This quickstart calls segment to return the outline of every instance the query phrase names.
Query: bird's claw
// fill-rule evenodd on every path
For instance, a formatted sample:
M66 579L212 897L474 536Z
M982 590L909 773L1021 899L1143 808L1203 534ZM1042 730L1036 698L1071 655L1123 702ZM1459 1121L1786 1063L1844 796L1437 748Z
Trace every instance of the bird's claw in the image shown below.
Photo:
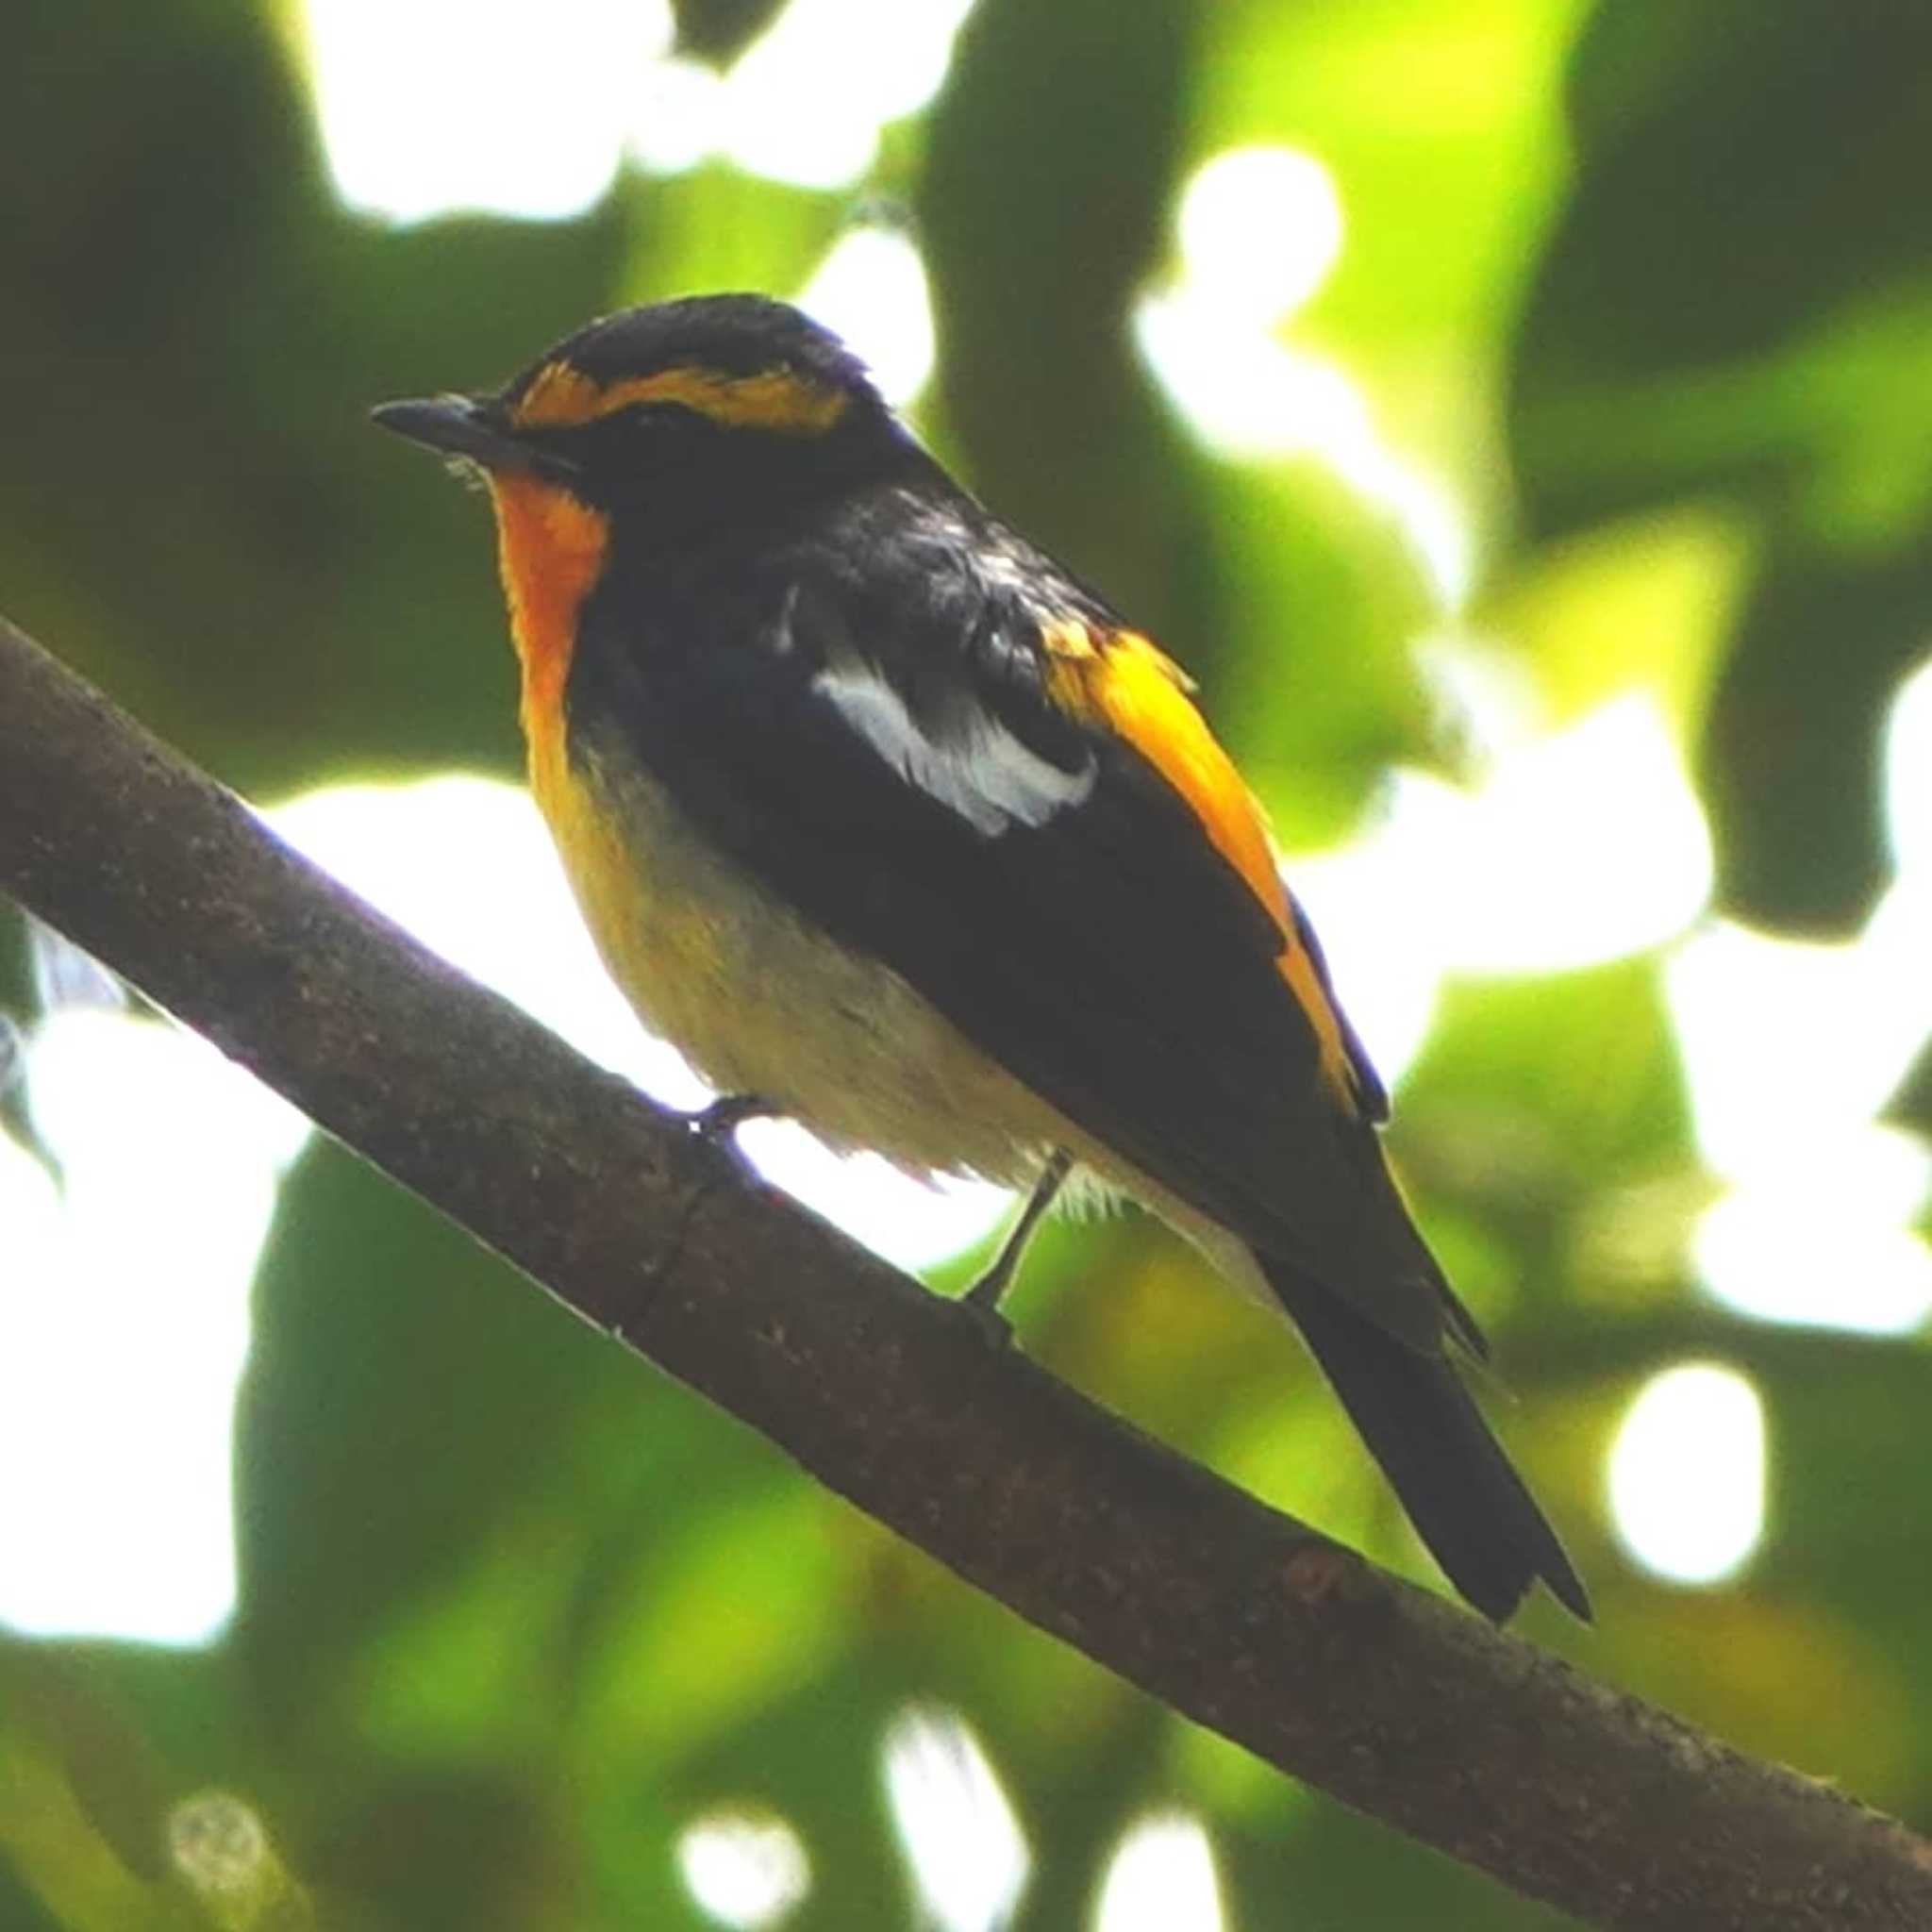
M1011 1271L994 1266L954 1300L953 1304L986 1346L996 1353L1004 1351L1014 1344L1014 1325L1000 1310L999 1302Z
M722 1151L735 1153L735 1132L738 1127L753 1120L774 1117L778 1111L773 1103L755 1093L723 1094L707 1106L685 1116L688 1131Z

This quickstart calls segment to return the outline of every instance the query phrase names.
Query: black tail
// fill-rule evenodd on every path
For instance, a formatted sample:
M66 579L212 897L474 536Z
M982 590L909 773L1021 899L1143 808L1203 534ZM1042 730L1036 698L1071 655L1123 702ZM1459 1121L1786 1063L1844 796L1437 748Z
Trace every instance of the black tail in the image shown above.
M1451 1363L1395 1340L1332 1295L1285 1269L1269 1267L1270 1279L1424 1541L1461 1596L1495 1623L1506 1620L1539 1576L1580 1620L1591 1619L1588 1595L1549 1524L1505 1455Z

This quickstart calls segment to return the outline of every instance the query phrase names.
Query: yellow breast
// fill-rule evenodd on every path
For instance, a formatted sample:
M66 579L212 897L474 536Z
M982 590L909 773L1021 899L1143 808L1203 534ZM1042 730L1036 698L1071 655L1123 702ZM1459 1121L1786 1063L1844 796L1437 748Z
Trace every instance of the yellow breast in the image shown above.
M608 541L607 520L565 491L523 475L492 477L503 577L519 662L531 785L604 962L647 1028L674 1042L720 1091L758 1092L840 1145L874 1147L912 1169L967 1170L1015 1180L1029 1178L1045 1148L1068 1138L1058 1117L968 1043L896 974L839 946L801 920L698 834L654 778L628 755L620 733L604 733L588 763L573 762L566 742L564 699L582 607L602 571Z

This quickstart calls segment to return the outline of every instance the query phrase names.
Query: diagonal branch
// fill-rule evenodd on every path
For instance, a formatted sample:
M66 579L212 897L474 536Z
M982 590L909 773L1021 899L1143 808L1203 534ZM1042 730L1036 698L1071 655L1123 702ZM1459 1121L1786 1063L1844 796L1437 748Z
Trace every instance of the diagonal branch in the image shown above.
M18 632L0 622L0 885L294 1101L328 1131L513 1261L575 1310L769 1437L820 1480L1042 1628L1272 1763L1525 1892L1604 1926L1818 1932L1932 1926L1932 1848L1891 1821L1786 1770L1756 1762L1374 1568L1126 1427L1013 1353L991 1350L962 1316L767 1189L522 1014L434 958L274 839L235 798L158 743Z

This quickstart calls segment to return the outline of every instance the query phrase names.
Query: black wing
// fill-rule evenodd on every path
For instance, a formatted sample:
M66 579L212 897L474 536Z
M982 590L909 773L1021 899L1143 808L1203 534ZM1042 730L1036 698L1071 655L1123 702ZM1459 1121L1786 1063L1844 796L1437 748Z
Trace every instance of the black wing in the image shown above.
M1438 1346L1445 1320L1466 1325L1395 1194L1372 1127L1381 1094L1357 1046L1362 1098L1351 1110L1322 1082L1317 1027L1280 973L1282 924L1208 837L1194 807L1127 738L1055 702L1045 632L1074 623L1103 638L1114 625L1104 606L1014 538L958 508L894 495L756 563L724 558L658 567L603 585L586 613L569 696L574 756L598 758L597 731L619 731L704 833L802 914L849 947L888 963L974 1042L1085 1129L1265 1255L1318 1279L1388 1333L1424 1350Z

